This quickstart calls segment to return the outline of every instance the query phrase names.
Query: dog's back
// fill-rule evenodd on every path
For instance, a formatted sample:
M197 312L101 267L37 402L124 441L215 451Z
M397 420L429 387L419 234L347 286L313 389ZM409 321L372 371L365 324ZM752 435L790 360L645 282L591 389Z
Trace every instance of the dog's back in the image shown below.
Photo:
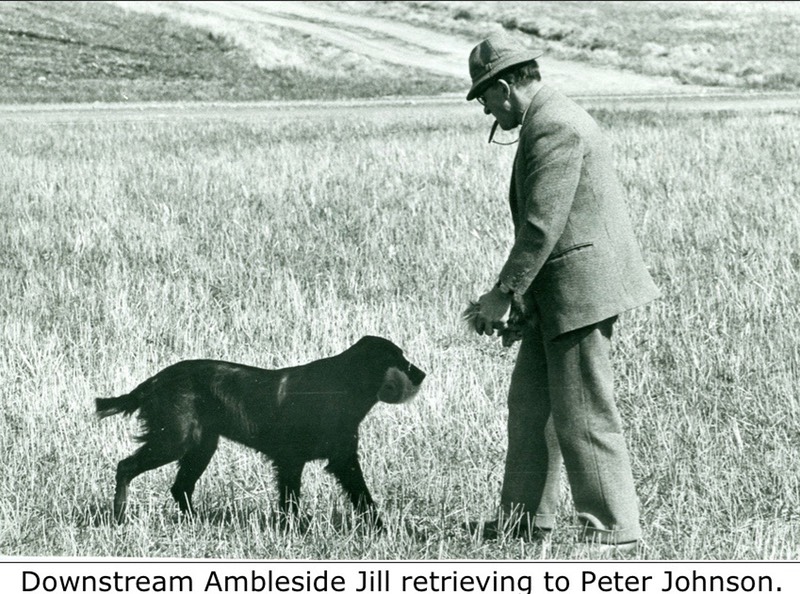
M377 400L359 393L357 386L358 377L340 372L337 358L329 358L301 366L270 370L222 361L210 360L188 360L169 366L119 398L97 399L98 414L103 417L119 413L129 415L137 410L145 432L138 440L156 439L165 432L180 433L193 440L192 433L199 430L215 433L272 455L277 448L300 447L310 455L315 441L327 441L325 434L339 435L343 432L352 433ZM314 457L325 457L323 452L317 452Z

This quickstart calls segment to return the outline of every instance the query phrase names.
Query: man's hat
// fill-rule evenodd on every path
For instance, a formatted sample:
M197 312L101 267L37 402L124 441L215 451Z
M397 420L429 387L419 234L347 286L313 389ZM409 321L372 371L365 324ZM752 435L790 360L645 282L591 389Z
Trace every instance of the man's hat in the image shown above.
M507 35L501 34L494 34L475 46L469 56L469 69L472 82L472 86L467 95L467 101L471 100L480 95L494 77L502 71L512 66L532 61L543 55L541 51L528 49Z

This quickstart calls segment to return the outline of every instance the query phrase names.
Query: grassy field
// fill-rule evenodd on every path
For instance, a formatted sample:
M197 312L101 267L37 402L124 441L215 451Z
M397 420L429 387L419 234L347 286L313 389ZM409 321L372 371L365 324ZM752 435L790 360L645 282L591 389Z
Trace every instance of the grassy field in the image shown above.
M643 74L673 77L687 84L766 90L793 90L800 87L800 67L796 58L800 50L800 7L794 2L667 2L565 1L519 1L487 2L472 1L356 2L328 2L340 9L377 15L477 38L500 29L526 36L549 56L627 69Z
M273 99L331 99L385 95L425 95L463 89L463 82L404 67L391 67L353 58L330 46L287 29L273 29L271 60L260 60L227 36L199 27L191 27L163 17L130 12L118 6L102 2L0 2L0 71L3 81L0 91L0 103L25 103L229 100L234 101Z
M566 490L559 531L548 549L515 541L492 544L474 543L459 527L463 520L489 516L497 502L505 447L505 393L515 351L467 333L457 318L465 303L492 283L512 238L505 193L514 147L487 147L485 119L446 109L423 112L393 109L385 113L332 111L306 120L103 122L49 125L2 121L0 234L0 400L0 549L4 554L317 559L572 558L577 533ZM622 317L617 336L618 396L629 436L646 531L646 559L800 559L800 473L798 423L800 216L795 202L800 182L799 115L667 114L597 112L613 141L644 253L665 296L651 307ZM131 484L131 523L120 529L109 525L115 463L134 449L135 421L94 419L93 398L122 394L159 369L182 358L211 357L270 367L301 363L338 352L368 332L389 337L430 375L417 399L404 407L378 406L362 427L364 473L389 521L386 536L368 536L348 528L346 503L318 464L307 468L303 506L315 519L308 535L281 536L268 526L276 492L270 470L257 454L225 442L197 487L198 520L182 521L168 494L174 466L146 474Z

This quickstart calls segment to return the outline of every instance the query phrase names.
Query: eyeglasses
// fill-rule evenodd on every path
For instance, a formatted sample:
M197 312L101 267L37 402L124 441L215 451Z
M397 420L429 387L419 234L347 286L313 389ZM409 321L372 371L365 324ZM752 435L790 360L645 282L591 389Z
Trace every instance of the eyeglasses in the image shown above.
M485 96L488 92L497 82L498 81L493 81L495 82L490 83L483 91L481 94L476 97L477 102L482 106L486 106L486 100Z
M480 105L485 106L486 104L485 94L496 84L502 81L505 82L504 79L497 79L488 85L484 90L482 94L476 97L476 99Z

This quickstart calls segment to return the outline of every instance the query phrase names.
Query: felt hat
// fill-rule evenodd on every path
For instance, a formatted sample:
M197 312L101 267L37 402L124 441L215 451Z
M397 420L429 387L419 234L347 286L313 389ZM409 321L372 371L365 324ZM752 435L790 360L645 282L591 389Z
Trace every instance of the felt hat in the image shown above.
M467 96L468 101L478 97L485 89L497 74L510 67L535 60L542 55L541 51L527 48L507 35L499 34L494 34L475 46L469 55L469 68L472 84Z

